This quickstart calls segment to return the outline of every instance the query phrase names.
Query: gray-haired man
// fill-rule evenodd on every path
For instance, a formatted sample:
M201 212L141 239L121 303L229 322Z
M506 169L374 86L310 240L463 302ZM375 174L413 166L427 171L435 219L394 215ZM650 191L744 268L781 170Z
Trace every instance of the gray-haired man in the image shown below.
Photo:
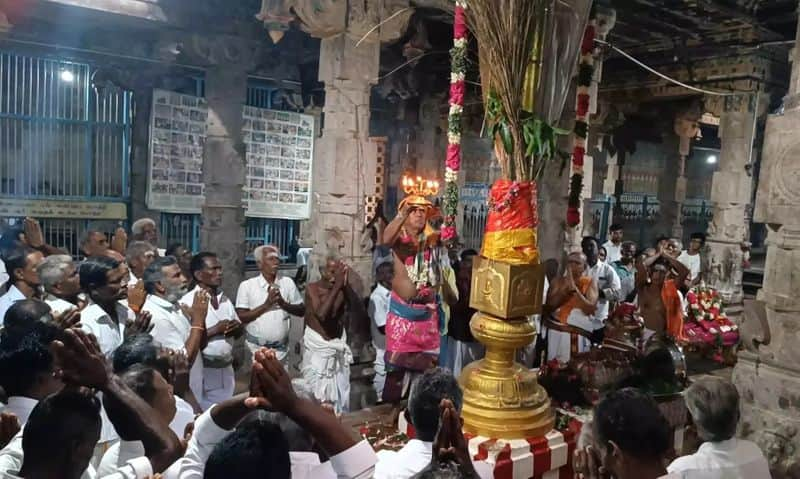
M756 443L736 438L735 434L740 416L739 407L739 394L735 386L729 381L707 375L695 381L685 392L685 401L700 439L705 441L695 454L677 458L668 467L668 472L686 479L738 479L771 478L766 458Z
M75 308L81 309L86 303L86 299L81 292L80 281L77 266L70 255L52 255L47 257L38 265L37 270L42 285L46 294L44 300L50 307L53 314L58 315L68 310Z
M278 277L278 269L280 262L280 256L278 248L272 245L264 245L256 248L253 253L260 272L258 276L244 281L239 285L236 301L236 311L240 320L245 326L245 336L248 347L252 354L263 346L275 350L277 358L285 367L288 356L288 340L290 325L290 315L303 317L305 313L304 301L291 277Z

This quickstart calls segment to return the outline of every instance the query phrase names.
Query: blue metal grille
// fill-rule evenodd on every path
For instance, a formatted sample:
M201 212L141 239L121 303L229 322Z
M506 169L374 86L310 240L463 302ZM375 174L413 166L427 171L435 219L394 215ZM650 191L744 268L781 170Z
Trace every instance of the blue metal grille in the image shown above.
M98 199L120 199L128 197L128 167L130 130L132 118L131 92L121 91L96 92L91 85L90 65L50 59L29 57L0 52L0 196L12 196L17 198Z
M248 218L246 225L246 256L251 257L253 250L260 245L269 244L275 244L280 250L282 259L291 263L296 262L296 256L298 245L296 237L299 232L298 221L279 219L255 218Z
M75 258L80 257L80 241L84 233L89 230L105 232L110 242L113 233L117 227L121 226L125 227L127 223L114 220L61 219L47 218L39 219L45 241L49 244L64 249ZM3 219L10 226L21 226L23 218L12 217L8 217Z
M199 242L199 233L201 222L201 216L197 214L186 214L162 213L159 231L163 239L163 243L166 247L174 243L179 243L183 245L194 252L199 252L200 247Z

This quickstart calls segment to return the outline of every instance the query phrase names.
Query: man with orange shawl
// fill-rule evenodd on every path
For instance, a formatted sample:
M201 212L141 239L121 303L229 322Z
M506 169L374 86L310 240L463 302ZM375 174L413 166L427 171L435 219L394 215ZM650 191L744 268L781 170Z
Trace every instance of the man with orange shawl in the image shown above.
M684 310L682 298L677 287L684 284L690 272L687 267L669 255L660 246L656 254L637 262L636 284L638 293L638 305L640 313L644 320L644 328L643 338L645 342L652 336L656 334L662 335L666 334L677 341L683 339L683 320Z
M387 373L382 400L389 402L398 401L407 391L413 375L435 366L438 359L440 343L440 333L444 331L445 321L443 303L454 304L457 300L454 272L450 266L447 252L440 242L439 234L427 222L436 214L432 203L421 195L409 195L399 205L399 214L386 226L383 236L383 244L392 248L395 273L392 282L392 289L386 327L386 350L385 359Z
M603 327L603 322L593 319L597 308L599 294L597 284L592 278L586 274L586 257L583 253L573 252L567 256L567 265L564 276L555 279L548 291L546 303L548 310L554 311L552 320L548 322L547 341L548 354L546 360L556 359L560 362L565 363L569 361L573 353L584 352L589 350L591 343L586 336L578 334L577 330L583 330L587 335L595 330Z

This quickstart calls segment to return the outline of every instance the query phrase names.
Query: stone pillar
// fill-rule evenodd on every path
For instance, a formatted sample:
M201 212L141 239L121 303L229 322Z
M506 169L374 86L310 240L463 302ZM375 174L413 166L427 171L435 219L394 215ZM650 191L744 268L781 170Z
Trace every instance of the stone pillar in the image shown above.
M749 240L749 206L752 194L752 179L749 169L753 137L756 100L754 95L726 97L719 128L721 147L718 171L713 174L711 200L714 204L714 215L708 229L709 271L706 277L709 284L718 290L729 316L736 317L740 315L743 296L742 283L742 269L743 253L741 247L743 243Z
M312 211L311 227L306 230L314 246L312 264L317 266L327 253L339 254L367 282L371 281L372 252L361 248L359 239L364 227L364 195L374 193L377 152L377 145L369 139L370 91L378 76L380 46L379 42L363 42L357 48L355 40L343 34L321 40L319 80L325 83L324 127L321 138L316 142L313 175L314 207ZM309 273L318 274L315 266Z
M763 286L758 295L756 314L750 314L751 307L747 309L741 331L745 351L741 352L732 376L742 396L740 431L743 437L756 441L767 456L775 479L800 477L800 352L800 321L800 276L796 273L800 267L800 160L800 50L795 47L790 90L784 101L784 112L768 117L765 133L763 153L754 216L755 221L768 224L767 254Z
M680 222L680 206L676 199L678 181L671 181L672 178L679 178L680 170L680 157L679 150L680 138L676 136L671 132L667 132L664 140L665 150L672 153L666 156L664 162L664 167L661 173L661 177L665 181L659 181L658 185L657 196L660 215L658 221L658 229L654 236L663 235L672 235L675 225Z
M243 278L245 245L244 210L242 203L242 190L246 176L245 149L241 132L243 108L246 98L247 74L244 64L221 64L210 67L206 72L206 99L208 103L207 137L204 150L203 169L205 200L202 211L202 224L200 232L201 249L218 253L224 272L223 289L230 297L235 297L236 289Z

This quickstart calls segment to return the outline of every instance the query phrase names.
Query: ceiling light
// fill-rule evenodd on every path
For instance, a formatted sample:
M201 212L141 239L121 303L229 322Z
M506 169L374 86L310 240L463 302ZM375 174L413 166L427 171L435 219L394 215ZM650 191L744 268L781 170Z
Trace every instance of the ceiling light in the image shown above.
M718 159L716 155L709 155L706 160L707 164L716 164Z
M65 82L70 83L74 82L74 75L71 71L67 70L62 70L60 73L60 79Z

